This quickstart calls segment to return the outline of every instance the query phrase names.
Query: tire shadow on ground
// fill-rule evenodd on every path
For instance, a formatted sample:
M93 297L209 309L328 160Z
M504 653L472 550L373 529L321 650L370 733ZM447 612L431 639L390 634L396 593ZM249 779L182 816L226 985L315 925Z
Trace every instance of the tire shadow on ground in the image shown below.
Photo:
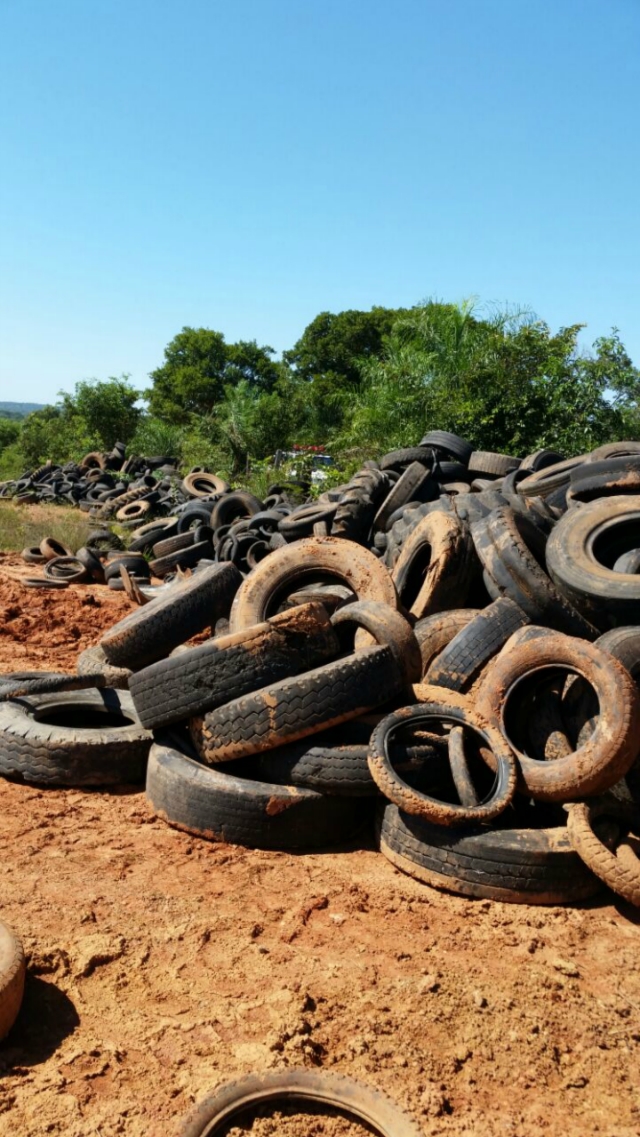
M52 982L27 973L23 1003L16 1021L0 1051L0 1073L18 1073L22 1067L36 1066L52 1056L64 1040L72 1034L80 1024L80 1018L70 997Z

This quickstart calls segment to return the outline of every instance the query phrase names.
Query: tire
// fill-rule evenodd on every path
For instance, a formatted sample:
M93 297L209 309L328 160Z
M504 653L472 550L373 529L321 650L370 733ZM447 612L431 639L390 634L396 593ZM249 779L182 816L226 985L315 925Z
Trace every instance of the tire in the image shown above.
M255 627L208 642L185 653L158 661L133 675L129 685L140 721L148 728L159 728L203 714L242 696L293 675L315 668L338 654L339 646L323 607L316 603L290 609Z
M492 452L474 451L468 462L469 474L474 477L481 477L502 478L518 468L521 460L508 455Z
M597 638L597 631L553 584L543 567L545 544L544 535L526 518L516 514L507 507L501 507L470 527L475 547L486 574L485 583L494 601L505 595L520 607L533 623L546 625L571 635L591 640Z
M76 554L76 558L84 568L92 580L97 583L105 583L105 578L104 567L98 556L86 547L81 547Z
M479 609L453 609L419 620L414 627L414 632L420 648L422 664L422 677L426 674L433 661L456 636L476 617L481 614Z
M338 609L331 617L332 627L340 629L352 624L361 629L355 636L355 650L376 643L383 646L389 646L393 653L399 670L404 676L408 684L419 682L422 672L422 663L419 645L410 624L401 614L387 605L369 601L357 601Z
M209 527L213 530L214 527L212 519L214 507L211 500L199 500L191 501L180 511L177 522L177 535L184 535L203 526Z
M127 690L129 686L129 680L132 674L131 669L114 666L108 663L103 649L99 643L86 649L79 654L76 664L76 670L79 675L103 675L107 686L119 690Z
M423 518L406 540L392 573L392 579L402 604L418 619L465 603L471 583L473 550L467 533L456 515L435 510Z
M26 563L40 565L47 564L48 558L41 553L39 548L37 545L36 547L24 548L21 554L22 558Z
M150 573L157 577L162 578L180 568L193 568L203 559L210 559L213 552L213 546L209 540L196 541L180 551L165 555L150 561L148 566Z
M176 533L169 537L164 538L154 543L152 547L154 556L159 559L187 549L195 543L196 534L196 530L191 529L183 533Z
M384 499L373 519L372 525L373 531L386 531L393 515L398 509L410 502L427 502L436 499L439 493L437 483L432 476L430 470L422 464L416 462L409 465Z
M420 445L434 450L442 455L456 459L466 466L473 452L472 445L456 434L438 430L427 433L421 441Z
M171 825L210 840L256 848L287 850L317 848L341 842L354 833L361 822L360 805L357 800L325 797L313 791L254 781L209 768L188 755L186 744L168 735L151 747L146 786L146 796L154 811Z
M156 543L168 539L176 534L178 521L177 517L169 517L152 521L140 527L133 532L129 547L129 552L138 552L145 553L154 547Z
M85 583L90 580L90 574L83 563L74 556L58 556L47 561L43 568L43 574L46 580L63 580L70 584Z
M272 749L359 716L386 702L402 688L402 681L390 648L374 647L314 669L300 676L286 679L240 699L236 699L200 718L192 718L189 723L192 740L201 758L207 763L215 764Z
M23 997L26 973L26 963L21 941L6 923L0 920L0 1042L4 1039L11 1029L18 1015Z
M138 722L132 700L127 693L106 688L28 696L0 704L0 775L11 778L18 777L35 784L77 786L143 782L151 736ZM60 719L69 721L74 725L59 725ZM97 725L102 719L107 724L103 727Z
M240 587L232 606L230 621L231 632L236 632L262 622L276 613L281 602L308 582L319 578L336 580L350 588L358 599L379 601L393 608L397 608L397 598L394 585L385 568L369 551L338 538L305 538L278 549L257 565Z
M559 489L566 489L570 483L571 473L588 460L588 455L583 454L572 458L561 461L553 465L542 467L518 484L517 492L523 496L536 496L545 497Z
M85 546L91 550L106 553L116 550L124 550L124 545L120 538L114 533L108 530L99 530L90 533L85 542Z
M555 451L544 449L540 449L526 456L521 463L519 469L534 472L541 470L565 461L565 456Z
M263 503L252 494L244 491L239 491L232 493L226 494L215 505L211 514L211 526L214 530L225 524L230 524L241 518L250 517L264 510Z
M594 646L608 652L621 663L638 683L640 679L640 628L635 626L614 628L605 633L596 640Z
M640 497L618 496L592 502L570 511L560 519L549 538L546 557L549 572L558 587L595 624L603 631L617 625L640 624L640 576L616 573L613 566L620 557L637 543L637 529L640 522Z
M314 530L314 525L324 522L331 523L338 507L336 503L320 505L314 504L301 507L284 516L279 517L277 528L288 540L296 540L312 535Z
M120 567L124 566L130 574L149 578L150 574L148 564L144 557L138 554L123 554L125 555L117 556L108 561L104 567L105 580L109 583L114 578L119 578L120 574Z
M229 483L222 479L214 475L204 471L189 473L182 482L182 490L191 497L204 497L228 493L230 489Z
M612 798L604 799L574 804L569 807L567 829L572 846L590 870L613 891L634 906L640 906L640 859L626 840L622 840L614 850L609 849L596 833L593 826L594 821L603 816L612 818L623 823L623 831L626 836L631 828L636 838L640 833L640 809L626 806Z
M231 564L211 566L193 575L188 580L179 583L146 605L130 613L109 630L99 641L109 663L117 666L138 669L155 662L177 646L228 614L231 602L241 580L238 570Z
M60 590L68 588L68 581L64 580L58 580L43 578L22 578L20 582L23 586L31 588Z
M62 543L51 537L45 537L40 543L40 553L45 557L47 561L55 558L72 556L72 550Z
M390 804L383 808L378 827L378 842L380 850L395 867L432 887L474 898L485 898L513 903L552 905L578 902L594 896L601 888L598 881L573 850L564 824L542 828L514 827L479 827L470 832L450 830L402 813L395 805Z
M498 657L489 664L474 689L474 707L477 714L501 731L514 750L520 767L519 788L537 800L562 803L605 791L622 778L632 766L640 750L640 694L630 675L618 661L592 644L540 628L524 628L514 634ZM558 667L582 676L595 691L600 711L593 734L575 753L551 762L534 761L514 745L511 736L511 716L515 714L512 701L518 685L529 675ZM491 754L487 752L487 761L493 766Z
M417 462L431 467L433 464L433 455L431 450L427 447L419 446L420 447L405 448L392 451L383 456L380 460L379 467L381 471L395 470L401 473L405 468L414 462Z
M425 681L432 685L457 691L463 691L471 685L485 666L501 649L513 633L531 622L526 614L514 603L505 597L495 601L482 611L456 635L436 658L427 671Z
M372 777L383 794L405 812L443 826L453 826L471 823L484 823L496 817L509 805L516 791L517 774L516 763L510 748L498 730L486 724L470 710L428 702L417 706L404 708L387 716L373 731L369 748L369 767ZM389 752L389 741L394 733L409 725L416 727L434 721L448 722L468 729L480 737L493 756L492 766L498 773L488 799L478 804L451 804L439 800L408 785L391 763Z
M376 1089L334 1073L289 1068L284 1070L249 1075L219 1088L199 1105L187 1120L178 1137L209 1137L229 1131L231 1119L253 1107L262 1107L261 1114L267 1102L290 1104L297 1101L320 1103L365 1123L367 1130L382 1137L421 1137L421 1128L396 1103ZM317 1129L315 1124L307 1128Z

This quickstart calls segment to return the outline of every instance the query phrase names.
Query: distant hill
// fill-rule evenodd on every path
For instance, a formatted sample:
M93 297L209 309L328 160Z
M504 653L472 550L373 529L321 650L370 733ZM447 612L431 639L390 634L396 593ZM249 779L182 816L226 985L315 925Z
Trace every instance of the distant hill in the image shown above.
M44 404L25 403L6 401L0 401L0 417L15 419L21 419L33 411L40 410Z

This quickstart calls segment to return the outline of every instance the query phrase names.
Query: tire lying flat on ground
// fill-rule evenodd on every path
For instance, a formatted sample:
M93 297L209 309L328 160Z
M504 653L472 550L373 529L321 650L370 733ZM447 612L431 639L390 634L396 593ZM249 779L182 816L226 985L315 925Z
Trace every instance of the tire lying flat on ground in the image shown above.
M469 831L456 831L428 823L403 813L392 803L381 809L378 825L379 850L401 871L436 888L467 896L530 904L560 904L584 900L596 894L600 888L598 880L586 867L572 847L564 825L542 828L479 828Z
M0 775L40 784L77 786L143 782L147 757L152 738L138 721L129 693L106 688L26 697L0 703Z
M257 848L286 850L317 848L341 842L353 834L367 814L361 802L354 798L326 797L314 791L246 779L205 766L187 753L190 747L175 736L166 734L151 747L147 774L146 795L155 812L171 825L211 840Z
M140 720L147 728L158 728L199 715L279 680L314 668L339 654L339 643L324 609L320 603L309 603L279 614L268 621L243 631L216 639L183 653L155 663L132 676L129 685Z
M141 668L161 658L174 648L208 626L214 626L218 619L228 615L232 600L242 579L234 565L227 563L205 568L169 590L146 605L129 614L102 637L100 643L109 662L120 667Z

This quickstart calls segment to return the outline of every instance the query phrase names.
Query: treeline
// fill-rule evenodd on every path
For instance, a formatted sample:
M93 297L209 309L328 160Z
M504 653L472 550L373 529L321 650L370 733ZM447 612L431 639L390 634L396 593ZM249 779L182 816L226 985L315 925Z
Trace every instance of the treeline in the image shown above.
M277 361L273 349L250 340L229 344L217 330L184 327L165 348L163 363L150 374L151 388L139 393L126 377L79 381L73 394L61 393L58 402L28 415L22 423L0 418L0 477L9 478L50 458L60 463L123 440L131 453L175 456L183 466L202 464L237 481L266 466L276 450L321 444L347 469L365 457L417 442L427 429L440 428L466 436L477 449L523 454L548 445L571 456L613 439L640 436L640 377L615 328L586 351L578 348L579 323L553 333L545 323L525 313L498 310L480 315L473 307L432 301L410 308L322 313L307 327L296 344Z

